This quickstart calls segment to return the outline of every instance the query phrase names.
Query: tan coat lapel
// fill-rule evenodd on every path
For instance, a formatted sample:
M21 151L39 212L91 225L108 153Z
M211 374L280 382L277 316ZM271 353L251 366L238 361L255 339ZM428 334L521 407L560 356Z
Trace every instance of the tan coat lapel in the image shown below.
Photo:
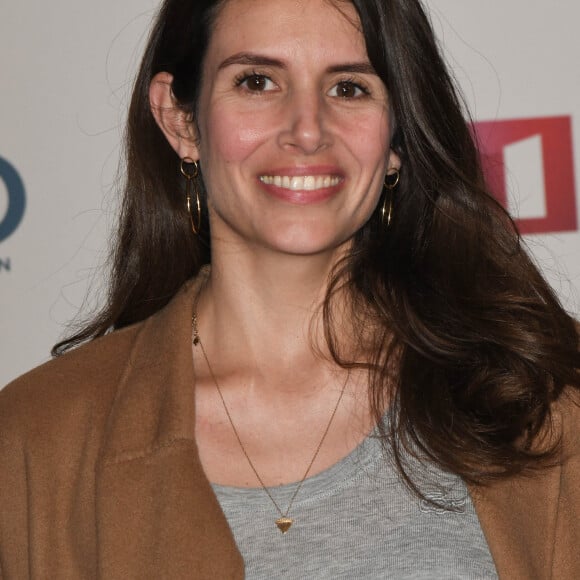
M552 551L557 515L559 480L559 475L555 470L547 474L543 474L541 480L519 479L515 481L497 483L484 490L476 490L471 493L485 535L496 565L500 578L512 580L542 580L551 578Z
M562 434L562 448L561 463L553 468L530 475L496 483L486 488L471 490L472 497L501 580L580 580L580 406L565 394L554 408L554 434Z
M194 437L195 400L191 348L191 309L196 287L190 283L164 311L145 322L132 351L108 421L102 455L98 464L96 497L99 569L99 577L109 579L148 578L177 580L183 578L243 578L243 563L223 514L199 463Z

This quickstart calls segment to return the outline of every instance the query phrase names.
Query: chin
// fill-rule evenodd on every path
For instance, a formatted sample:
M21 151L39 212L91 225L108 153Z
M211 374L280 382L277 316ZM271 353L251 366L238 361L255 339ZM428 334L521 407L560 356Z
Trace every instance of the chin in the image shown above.
M277 250L282 253L291 255L302 256L322 256L326 255L331 257L341 250L348 243L352 236L320 235L323 232L303 232L298 236L294 231L292 236L279 236L271 240L270 247Z

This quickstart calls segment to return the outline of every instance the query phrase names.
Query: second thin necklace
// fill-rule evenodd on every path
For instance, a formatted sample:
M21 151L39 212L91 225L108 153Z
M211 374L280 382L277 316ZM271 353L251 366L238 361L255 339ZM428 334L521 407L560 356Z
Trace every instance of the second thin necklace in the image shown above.
M220 398L230 424L237 440L244 455L262 488L268 496L278 512L280 517L274 522L283 535L288 531L294 522L294 518L288 517L295 499L303 485L318 455L330 428L344 394L350 374L348 374L342 387L341 391L319 443L310 462L302 478L297 484L288 506L285 512L281 509L262 479L247 452L238 432L227 405L221 389L211 365L200 337L199 332L196 313L194 312L192 316L193 344L200 347L203 356L210 374Z

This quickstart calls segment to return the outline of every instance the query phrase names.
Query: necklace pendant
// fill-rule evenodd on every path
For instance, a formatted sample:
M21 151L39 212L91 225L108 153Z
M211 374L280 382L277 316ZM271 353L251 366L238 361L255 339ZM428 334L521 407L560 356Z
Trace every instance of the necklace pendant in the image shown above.
M278 519L275 522L282 534L284 534L289 530L292 525L294 520L288 517L284 516Z

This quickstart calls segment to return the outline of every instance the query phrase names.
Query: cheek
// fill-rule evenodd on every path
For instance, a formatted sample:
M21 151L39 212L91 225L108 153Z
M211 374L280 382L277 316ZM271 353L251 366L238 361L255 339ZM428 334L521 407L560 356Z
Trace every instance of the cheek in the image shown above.
M351 128L350 138L346 141L351 143L352 150L356 150L357 157L368 162L371 169L373 162L381 164L387 162L388 155L390 148L390 125L388 119L375 116L369 118L361 120L357 125Z
M217 159L226 164L244 160L254 152L267 137L267 126L264 122L263 116L256 114L241 113L237 114L224 108L215 108L209 114L207 120L207 128L202 138L202 151L204 147L204 141L210 158Z

